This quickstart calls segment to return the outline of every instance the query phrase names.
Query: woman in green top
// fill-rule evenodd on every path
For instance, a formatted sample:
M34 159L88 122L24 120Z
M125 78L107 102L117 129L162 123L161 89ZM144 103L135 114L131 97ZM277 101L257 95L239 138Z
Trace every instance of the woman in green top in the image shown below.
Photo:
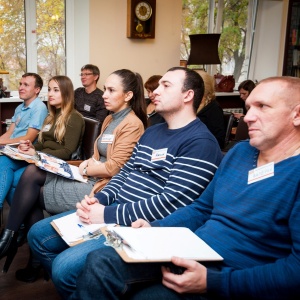
M37 143L33 145L28 140L21 143L19 147L22 152L26 154L33 155L38 151L53 155L64 160L70 159L72 154L78 147L81 141L84 131L84 121L82 115L74 109L74 96L73 85L70 79L65 76L56 76L49 80L48 89L48 106L49 114L46 118Z

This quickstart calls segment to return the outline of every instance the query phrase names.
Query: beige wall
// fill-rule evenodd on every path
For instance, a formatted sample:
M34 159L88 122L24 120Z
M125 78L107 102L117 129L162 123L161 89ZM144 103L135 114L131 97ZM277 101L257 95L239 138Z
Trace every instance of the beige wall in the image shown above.
M181 22L182 0L156 0L156 22L155 39L146 39L144 40L130 39L126 37L127 15L127 0L90 0L90 19L89 24L90 34L89 38L90 44L89 62L99 66L101 73L101 78L98 86L102 88L106 78L112 72L118 69L127 68L133 71L140 73L144 80L155 74L164 74L168 68L179 65L180 57L180 42Z

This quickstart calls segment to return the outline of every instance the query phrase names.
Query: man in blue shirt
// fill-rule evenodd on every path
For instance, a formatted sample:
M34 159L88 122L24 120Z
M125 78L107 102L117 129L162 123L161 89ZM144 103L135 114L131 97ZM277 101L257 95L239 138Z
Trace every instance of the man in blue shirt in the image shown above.
M19 98L25 101L17 107L12 118L12 123L7 131L0 138L0 145L3 145L17 143L21 140L29 140L33 143L35 141L46 117L48 113L47 107L38 96L43 86L43 80L37 73L26 73L23 74L19 84ZM6 156L2 155L0 158L0 208L1 210L4 201L14 182L16 185L27 163L23 161L14 160Z
M75 299L139 299L300 299L300 154L300 79L291 77L273 77L261 81L246 100L247 113L244 119L248 125L250 140L241 142L231 149L222 161L213 179L201 196L190 205L179 209L165 218L149 223L153 226L187 227L193 231L225 259L221 262L198 262L177 257L172 258L172 269L159 263L125 263L112 247L91 252L87 257L85 265L77 280L76 291L70 298ZM145 227L150 226L145 220L139 219L131 225L135 227Z
M19 142L21 140L29 140L33 142L36 138L43 124L44 120L47 115L47 108L38 96L43 86L43 81L41 77L37 74L33 73L25 73L22 77L20 81L19 88L19 98L25 101L17 107L14 114L12 118L12 123L6 133L3 134L0 138L0 145L15 143Z

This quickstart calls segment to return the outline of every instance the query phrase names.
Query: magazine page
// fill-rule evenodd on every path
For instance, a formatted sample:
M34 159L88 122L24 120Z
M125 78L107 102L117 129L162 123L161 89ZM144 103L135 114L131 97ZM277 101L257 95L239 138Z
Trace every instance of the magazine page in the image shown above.
M79 170L76 170L76 167L74 168L65 161L49 154L47 154L38 151L38 153L40 157L40 161L39 161L35 164L40 168L44 170L55 174L72 180L75 180L83 182L87 182L87 179L85 179L80 175ZM73 173L74 170L74 175Z
M0 146L0 151L1 153L6 155L13 159L18 160L24 160L30 163L35 163L36 159L33 156L24 154L20 152L19 152L17 147L19 144L20 143L15 143L17 144L5 145Z

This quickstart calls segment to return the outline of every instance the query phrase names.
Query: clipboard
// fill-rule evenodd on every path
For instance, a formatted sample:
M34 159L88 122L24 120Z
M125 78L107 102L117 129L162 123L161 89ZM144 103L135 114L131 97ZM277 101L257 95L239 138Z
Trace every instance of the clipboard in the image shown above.
M53 221L51 222L50 223L57 232L66 243L71 247L72 247L81 243L84 242L84 238L81 239L75 242L70 242L66 240L59 229Z
M59 218L54 220L50 223L57 232L66 243L71 247L75 246L83 242L94 239L98 239L101 235L102 237L101 227L106 226L106 224L94 224L88 225L81 222L79 218L75 212Z
M106 244L113 247L124 261L130 263L157 262L170 262L172 256L176 256L197 261L221 261L224 259L207 244L188 228L182 227L151 227L143 228L121 227L112 227L109 226L101 228L102 233L106 236Z

